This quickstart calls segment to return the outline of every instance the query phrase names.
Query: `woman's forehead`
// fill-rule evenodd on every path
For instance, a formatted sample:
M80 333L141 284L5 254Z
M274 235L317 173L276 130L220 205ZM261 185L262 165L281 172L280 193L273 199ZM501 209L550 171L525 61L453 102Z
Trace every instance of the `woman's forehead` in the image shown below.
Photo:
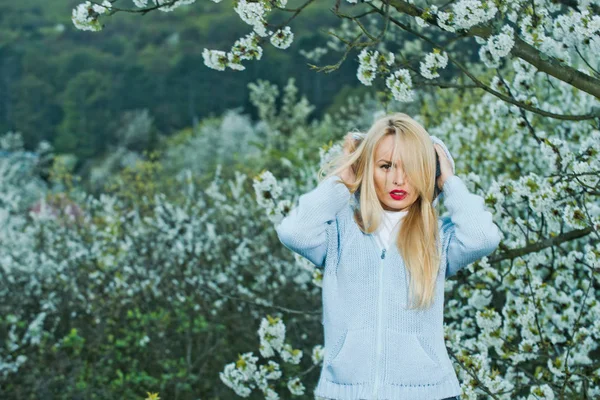
M394 147L394 137L391 135L387 135L379 142L375 150L375 161L378 162L381 160L384 160L390 162L391 160L392 154ZM400 154L396 154L396 162L401 162Z

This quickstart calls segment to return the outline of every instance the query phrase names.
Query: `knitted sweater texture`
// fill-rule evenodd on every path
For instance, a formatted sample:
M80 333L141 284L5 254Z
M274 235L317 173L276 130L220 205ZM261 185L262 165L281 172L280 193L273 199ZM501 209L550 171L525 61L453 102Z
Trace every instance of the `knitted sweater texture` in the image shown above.
M335 175L320 182L316 188L300 196L297 205L275 228L281 243L323 269L322 291L324 340L324 358L315 395L338 400L382 399L395 400L433 400L460 395L461 389L445 346L443 326L444 280L473 262L492 253L499 245L502 235L492 219L492 214L485 209L483 197L471 193L459 177L454 175L446 179L441 195L450 215L439 218L441 261L436 281L434 304L427 310L408 310L408 277L404 263L394 242L386 249L381 249L374 234L364 234L353 219L353 212L358 200Z

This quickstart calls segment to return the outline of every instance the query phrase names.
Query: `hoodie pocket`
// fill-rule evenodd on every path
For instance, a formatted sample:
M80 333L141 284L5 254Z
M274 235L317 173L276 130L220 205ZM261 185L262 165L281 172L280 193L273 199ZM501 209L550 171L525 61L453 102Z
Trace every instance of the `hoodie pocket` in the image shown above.
M368 381L372 370L372 354L371 345L372 341L369 337L370 328L350 330L346 329L341 332L341 335L332 349L331 356L326 364L326 376L329 381L346 384L351 384L364 383Z
M448 372L444 366L440 363L440 351L435 344L433 336L408 334L399 332L388 328L386 332L385 373L385 380L387 383L406 386L415 385L427 385L436 384L442 381L446 376Z

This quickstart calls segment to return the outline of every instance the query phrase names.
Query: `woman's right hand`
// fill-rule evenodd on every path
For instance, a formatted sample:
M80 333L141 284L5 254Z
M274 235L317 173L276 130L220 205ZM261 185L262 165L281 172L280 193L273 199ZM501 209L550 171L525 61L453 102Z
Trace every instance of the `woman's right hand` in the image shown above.
M348 155L355 151L358 144L359 144L359 140L355 139L352 133L348 133L345 138L343 145L343 150L344 154ZM340 175L340 177L344 182L349 183L353 183L355 180L355 172L352 167L347 167Z

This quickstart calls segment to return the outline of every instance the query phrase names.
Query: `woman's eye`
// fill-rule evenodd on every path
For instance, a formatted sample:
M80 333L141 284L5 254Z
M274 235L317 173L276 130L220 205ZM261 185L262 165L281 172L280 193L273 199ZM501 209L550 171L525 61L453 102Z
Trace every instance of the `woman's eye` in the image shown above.
M384 164L386 165L382 165L381 168L386 169L386 170L390 168L392 166L389 164Z

